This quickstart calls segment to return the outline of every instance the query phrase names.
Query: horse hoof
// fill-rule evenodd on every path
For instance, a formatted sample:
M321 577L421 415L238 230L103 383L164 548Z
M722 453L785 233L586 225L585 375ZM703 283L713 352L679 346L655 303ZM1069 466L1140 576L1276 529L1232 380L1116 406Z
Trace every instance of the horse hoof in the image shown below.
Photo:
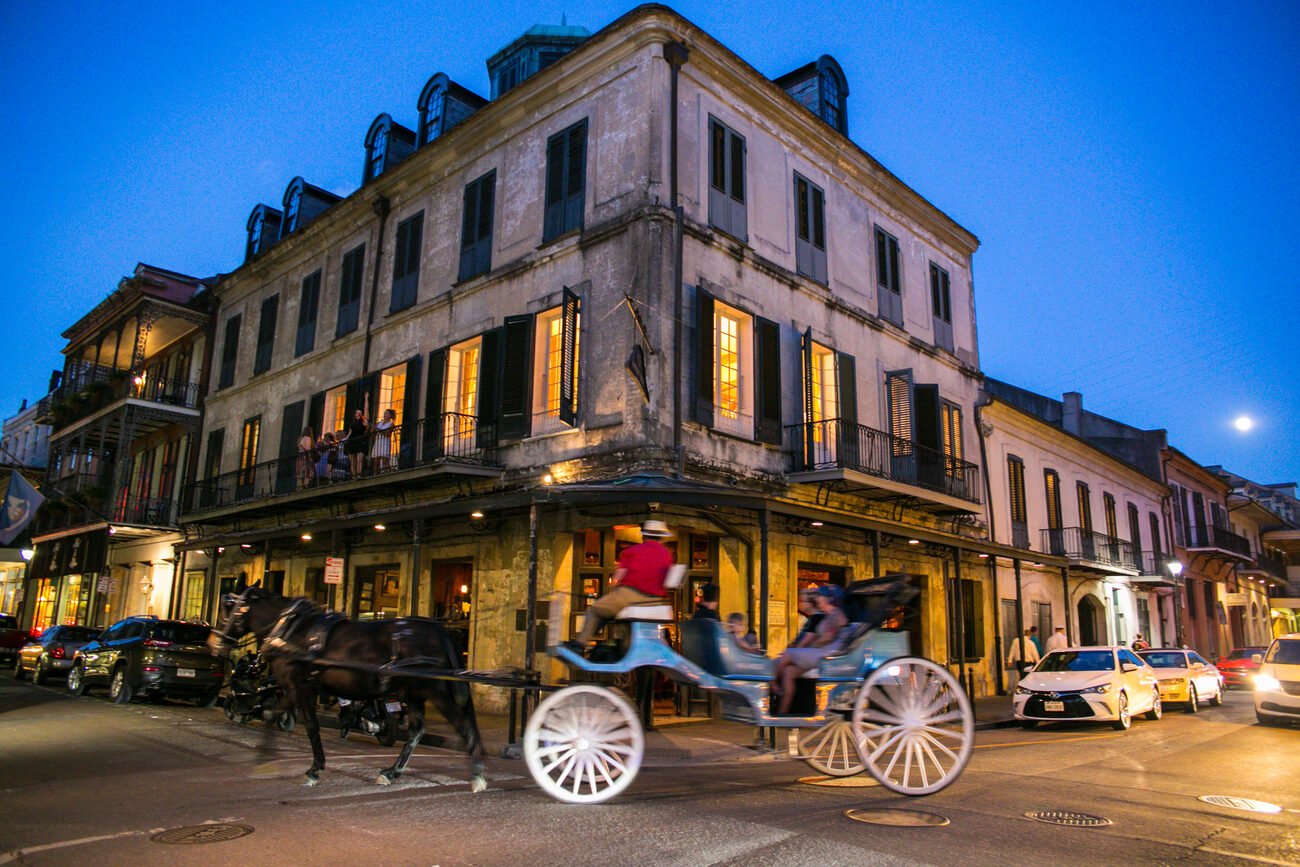
M304 785L308 787L312 787L316 786L319 782L319 777L312 774L308 774L305 781Z
M487 789L487 781L485 777L481 776L475 776L471 782L471 787L470 791L475 794L483 792Z
M380 772L376 779L377 783L384 786L391 785L395 778L389 776L387 772Z

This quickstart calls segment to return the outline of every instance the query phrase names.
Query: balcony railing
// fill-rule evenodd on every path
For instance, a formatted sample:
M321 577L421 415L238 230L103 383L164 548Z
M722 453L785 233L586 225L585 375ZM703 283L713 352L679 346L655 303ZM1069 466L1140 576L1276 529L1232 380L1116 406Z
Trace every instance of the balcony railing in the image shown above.
M118 523L163 527L175 527L177 515L177 504L174 500L165 498L128 497L122 499L114 509L113 520Z
M1260 552L1254 555L1255 567L1256 571L1264 572L1283 581L1288 580L1285 558Z
M130 375L125 371L93 365L66 381L54 392L42 400L41 412L56 429L69 425L113 403L128 398L193 409L198 403L199 384L183 380Z
M1078 527L1057 529L1047 529L1042 531L1043 548L1046 552L1072 560L1134 571L1138 570L1138 558L1132 543L1097 532Z
M422 419L384 431L372 431L363 437L345 439L333 445L300 452L296 455L261 463L186 485L182 499L182 512L186 514L225 507L377 477L421 466L445 463L493 467L498 465L495 432L480 428L477 417L458 413L445 413L432 419Z
M1186 547L1190 550L1201 550L1214 549L1230 552L1248 560L1252 556L1251 545L1247 539L1227 529L1212 525L1204 527L1192 527Z
M979 466L866 426L832 419L790 426L786 428L794 472L839 468L854 471L937 492L974 503L980 503Z

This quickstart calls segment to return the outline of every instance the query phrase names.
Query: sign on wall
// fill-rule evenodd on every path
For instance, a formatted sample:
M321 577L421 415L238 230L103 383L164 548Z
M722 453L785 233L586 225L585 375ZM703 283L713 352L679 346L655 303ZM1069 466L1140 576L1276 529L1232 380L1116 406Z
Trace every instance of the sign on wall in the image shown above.
M1243 607L1247 605L1246 592L1225 592L1223 595L1223 601L1226 606L1239 606Z
M325 563L324 577L323 579L325 584L341 584L343 576L344 559L340 557L327 557Z

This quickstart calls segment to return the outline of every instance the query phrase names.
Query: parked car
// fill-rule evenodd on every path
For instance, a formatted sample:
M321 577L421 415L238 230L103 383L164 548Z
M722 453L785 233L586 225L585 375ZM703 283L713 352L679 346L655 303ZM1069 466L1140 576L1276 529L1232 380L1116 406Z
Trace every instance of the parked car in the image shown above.
M1254 699L1257 720L1264 725L1272 725L1287 721L1300 722L1300 633L1293 633L1275 639L1262 657L1255 657L1262 664L1254 677L1255 692Z
M1259 670L1259 664L1252 659L1255 654L1262 655L1269 649L1264 647L1252 647L1234 648L1224 657L1220 657L1215 664L1224 681L1225 687L1245 687L1249 688L1253 686L1253 675Z
M1121 731L1130 728L1133 715L1144 714L1153 721L1162 716L1162 701L1155 671L1127 647L1099 647L1060 648L1046 654L1016 688L1013 700L1014 715L1025 728L1031 728L1041 721L1111 721L1114 728Z
M1158 649L1138 652L1140 657L1156 671L1163 703L1182 703L1187 713L1197 713L1203 701L1218 706L1222 705L1224 685L1218 669L1194 651L1183 649Z
M181 621L161 620L151 616L136 616L115 623L96 639L78 650L68 675L68 688L79 696L92 686L106 686L114 703L125 704L135 696L188 698L205 707L215 704L227 672L225 660L211 653L206 643L210 633L209 627Z
M17 616L0 612L0 656L5 658L14 657L30 637L26 631L19 629Z
M51 674L66 675L70 669L77 650L100 635L101 629L93 627L66 625L57 625L46 628L38 638L25 644L17 656L14 668L14 677L20 680L31 671L34 683L43 685Z

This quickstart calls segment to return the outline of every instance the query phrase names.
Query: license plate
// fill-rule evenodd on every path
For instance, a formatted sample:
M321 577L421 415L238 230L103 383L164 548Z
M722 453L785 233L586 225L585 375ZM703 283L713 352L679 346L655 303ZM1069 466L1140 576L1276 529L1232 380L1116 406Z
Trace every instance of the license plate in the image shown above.
M1044 701L1044 710L1047 712L1064 712L1065 708L1063 701Z
M398 713L402 710L401 702L386 702L385 707L389 713Z
M195 677L195 670L187 668L177 668L177 676L191 678Z

